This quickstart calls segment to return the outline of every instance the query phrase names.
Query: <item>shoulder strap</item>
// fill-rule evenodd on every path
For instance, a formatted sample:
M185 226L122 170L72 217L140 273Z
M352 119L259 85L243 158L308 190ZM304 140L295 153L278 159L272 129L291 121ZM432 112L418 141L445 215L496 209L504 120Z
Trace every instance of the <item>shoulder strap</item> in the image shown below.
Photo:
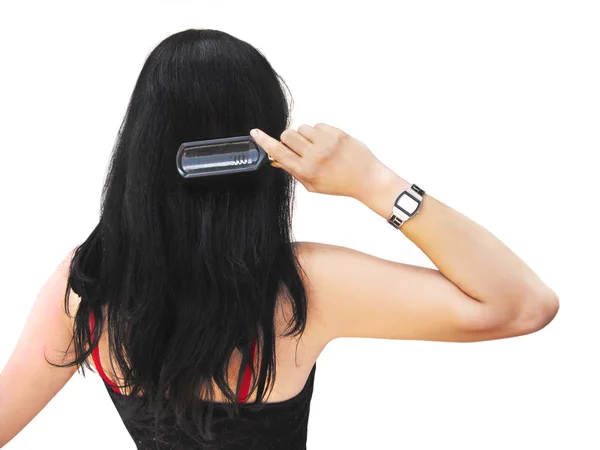
M92 357L98 373L105 382L109 384L114 391L119 394L123 394L122 393L116 384L111 381L106 375L101 365L100 357L99 352L99 343L92 351ZM94 335L95 320L93 312L90 312L90 327L92 338Z
M92 351L92 357L98 373L105 382L118 394L122 394L119 388L105 373L101 364L99 352L99 345L97 345ZM239 395L239 402L244 403L247 401L252 377L251 367L248 363L245 368ZM92 336L94 336L95 321L93 312L90 312L90 327ZM251 359L254 361L256 349L256 341L253 339L251 350Z
M244 403L247 401L250 388L251 378L252 380L252 374L251 369L249 364L246 364L245 371L243 377L238 400L240 403ZM253 339L251 349L251 360L254 361L255 355L256 345L256 341Z

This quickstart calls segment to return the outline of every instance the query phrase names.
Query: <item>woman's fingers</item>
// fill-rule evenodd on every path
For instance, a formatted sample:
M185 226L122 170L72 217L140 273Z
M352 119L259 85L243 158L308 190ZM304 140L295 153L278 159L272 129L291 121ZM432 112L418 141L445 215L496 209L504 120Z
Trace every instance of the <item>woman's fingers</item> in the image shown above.
M303 157L311 143L310 141L296 131L290 128L283 131L280 137L281 142L291 149L299 155Z
M254 139L275 161L270 165L282 168L303 184L309 192L352 197L356 198L372 177L373 168L378 166L379 162L367 146L340 129L324 123L318 123L313 127L302 125L299 129L300 133L293 130L286 130L280 135L283 143L254 128L250 133Z
M278 167L282 167L293 175L298 172L301 166L301 156L292 149L288 147L283 143L277 140L260 130L255 128L250 131L250 134L253 138L265 151L269 155L278 163Z
M299 127L297 132L301 135L306 139L312 143L316 142L317 139L321 130L319 130L313 127L304 124Z
M328 124L322 123L318 123L315 125L315 129L321 131L327 132L327 133L332 135L335 136L346 134L344 131L338 128Z

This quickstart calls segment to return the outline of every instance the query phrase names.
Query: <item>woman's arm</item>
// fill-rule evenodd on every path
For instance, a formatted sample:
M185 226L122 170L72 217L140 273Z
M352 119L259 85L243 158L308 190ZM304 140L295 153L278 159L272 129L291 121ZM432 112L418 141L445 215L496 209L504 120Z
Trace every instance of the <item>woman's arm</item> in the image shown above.
M406 222L399 230L426 254L443 275L467 295L485 305L485 317L472 318L484 328L494 328L498 325L509 323L519 324L533 330L550 322L558 312L559 302L556 293L542 281L530 267L500 240L485 228L459 212L426 193L423 198L422 211ZM360 201L387 220L391 207L399 191L412 185L383 164L379 164L371 182L367 184L372 189L364 191Z
M63 361L64 351L68 348L72 335L70 319L64 312L63 303L65 297L69 266L73 252L72 250L60 264L41 289L26 321L23 331L15 348L7 363L0 373L0 447L2 447L18 434L48 403L63 387L76 371L78 367L58 368L50 365L45 361L44 354L52 363L64 364L72 358Z
M429 257L438 270L391 261L339 246L310 243L302 261L307 268L313 323L318 323L321 346L338 337L359 337L467 342L497 339L527 334L541 329L553 319L559 308L558 297L519 257L489 231L426 192L423 198L422 210L399 229ZM297 130L286 129L278 141L263 133L253 136L275 161L270 164L289 172L311 192L356 198L387 221L397 195L411 185L375 157L367 146L338 128L318 122L314 127L302 125Z

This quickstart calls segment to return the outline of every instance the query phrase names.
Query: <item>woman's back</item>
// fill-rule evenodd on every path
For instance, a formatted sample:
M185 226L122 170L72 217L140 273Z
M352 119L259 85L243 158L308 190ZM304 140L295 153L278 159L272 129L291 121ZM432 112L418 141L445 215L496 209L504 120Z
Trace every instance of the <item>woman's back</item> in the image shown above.
M280 306L276 308L274 319L276 334L276 371L277 377L271 394L267 396L266 402L273 403L285 401L297 395L304 387L311 373L312 368L326 344L323 333L313 321L310 305L305 333L298 337L282 337L283 333L291 314L291 305L280 292L278 302ZM108 335L106 329L102 334L98 347L101 366L107 376L113 383L117 384L122 375L112 367L108 353ZM241 357L240 351L235 350L232 355L229 370L230 387L235 391L235 383L240 369ZM77 293L72 293L71 316L75 315L80 298ZM296 243L301 264L305 261L304 253L308 243ZM213 384L215 392L215 402L224 402L225 400L217 385ZM252 392L247 402L252 403L256 398L256 392ZM122 394L128 395L130 389L121 389ZM92 356L87 359L90 364L94 363ZM259 362L256 357L254 363L257 368Z
M223 404L227 400L214 382L214 401L209 402L213 407L211 426L219 449L255 449L270 448L305 449L308 421L316 368L316 360L326 344L309 312L305 332L299 337L282 336L291 314L289 302L280 292L274 318L276 334L275 348L276 356L276 375L272 390L261 404L262 408L256 412L247 407L256 401L256 391L252 392L245 402L241 403L239 416L229 418ZM109 358L108 334L105 329L98 344L89 356L88 361L100 375L111 399L138 448L169 448L182 449L195 448L192 442L185 443L187 438L184 434L173 428L173 424L166 421L158 425L154 423L152 417L144 411L140 401L130 394L131 389L120 387L121 374ZM235 350L231 356L228 374L231 389L235 392L235 381L241 368L241 353ZM75 291L71 296L71 305L73 318L81 297ZM297 243L296 247L300 261L305 261L303 243ZM91 315L90 326L93 333L95 321ZM255 356L254 363L257 368L260 361ZM173 448L175 441L180 443ZM157 434L164 437L156 439ZM204 397L198 392L199 399Z

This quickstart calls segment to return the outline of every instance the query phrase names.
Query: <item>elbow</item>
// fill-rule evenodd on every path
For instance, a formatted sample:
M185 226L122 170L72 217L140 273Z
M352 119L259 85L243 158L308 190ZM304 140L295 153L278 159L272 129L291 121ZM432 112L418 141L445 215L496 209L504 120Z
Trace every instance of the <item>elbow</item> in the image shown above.
M545 294L533 296L522 302L522 306L519 313L515 317L510 327L513 336L517 336L529 334L539 331L547 326L557 315L559 308L559 300L556 294L551 290Z
M558 313L559 305L558 297L552 292L547 291L542 295L534 295L522 297L520 301L516 302L511 300L496 308L488 306L478 310L479 312L476 318L471 317L467 322L470 335L469 342L510 338L534 333L546 327Z

